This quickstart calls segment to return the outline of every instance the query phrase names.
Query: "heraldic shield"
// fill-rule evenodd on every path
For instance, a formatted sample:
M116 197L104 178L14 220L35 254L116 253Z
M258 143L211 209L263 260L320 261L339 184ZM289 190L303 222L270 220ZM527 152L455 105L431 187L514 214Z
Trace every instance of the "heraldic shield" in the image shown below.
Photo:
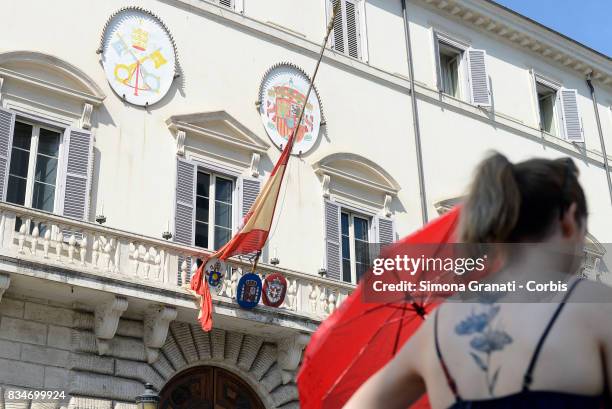
M273 274L269 275L265 278L263 286L263 292L262 297L264 305L274 307L278 307L283 304L285 298L287 287L287 281L282 275L278 273Z

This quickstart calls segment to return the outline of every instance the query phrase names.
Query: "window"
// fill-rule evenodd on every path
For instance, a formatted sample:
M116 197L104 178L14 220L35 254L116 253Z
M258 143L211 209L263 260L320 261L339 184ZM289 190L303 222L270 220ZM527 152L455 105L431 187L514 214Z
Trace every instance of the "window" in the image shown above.
M228 178L217 175L213 173L202 170L198 170L197 174L196 191L195 234L195 245L201 247L213 249L218 249L228 242L232 236L233 226L233 203L234 181Z
M342 281L357 283L369 267L369 220L363 217L347 212L341 211L341 245L342 267Z
M538 107L540 129L553 135L558 135L557 128L555 124L556 120L556 112L557 90L540 82L536 78L536 88Z
M460 67L462 66L463 50L441 42L438 44L439 54L439 70L441 91L447 94L457 98L461 97L459 81L460 75Z
M56 195L59 153L62 133L58 130L23 121L16 120L14 127L6 201L8 202L50 212L54 212L56 205Z
M328 13L330 20L333 13L333 7L340 1L340 8L334 22L332 48L336 51L354 58L362 59L362 42L360 14L360 7L363 0L333 0L333 3L328 1L329 7L329 13Z

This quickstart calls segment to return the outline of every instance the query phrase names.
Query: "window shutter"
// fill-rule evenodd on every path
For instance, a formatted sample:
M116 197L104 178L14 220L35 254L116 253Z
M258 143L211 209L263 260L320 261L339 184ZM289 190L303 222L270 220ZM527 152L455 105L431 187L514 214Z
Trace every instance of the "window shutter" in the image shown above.
M255 201L260 191L260 181L255 179L246 178L242 180L242 218L246 215Z
M488 78L485 61L486 59L486 53L484 50L472 49L468 49L468 61L472 99L473 103L480 106L491 106L491 97L489 89Z
M341 53L345 53L345 47L344 24L344 8L341 4L339 10L335 18L333 32L333 43L332 45L333 49ZM333 14L333 10L336 4L343 0L332 0L330 7L330 19Z
M175 207L175 222L174 241L178 243L189 245L193 245L194 243L195 203L195 188L196 168L195 164L179 158L177 158L176 198Z
M340 236L340 206L330 201L325 201L324 207L325 217L325 241L327 277L333 279L340 280L341 276L341 259Z
M564 88L560 90L563 114L563 120L566 139L573 142L584 142L578 109L577 100L577 93L575 89L566 89Z
M348 55L354 58L361 58L361 43L358 5L354 1L346 0L345 6L346 22L346 33L348 49Z
M196 165L181 158L177 158L176 190L174 230L173 240L178 243L188 245L194 245L195 208L196 170ZM181 267L182 263L185 259L179 256L178 265L178 286L184 282L181 276ZM190 257L187 260L187 271L190 275L192 261Z
M440 58L440 49L439 45L440 45L438 36L434 33L434 47L436 67L436 82L437 88L440 92L443 90L442 75L442 70Z
M381 218L376 219L378 220L378 240L381 245L385 245L393 243L395 241L394 236L394 232L393 219Z
M89 216L89 207L93 153L93 138L91 132L81 129L73 128L69 128L66 133L64 145L67 146L66 163L66 171L64 184L63 215L69 217L76 219L87 220Z
M15 115L13 112L0 108L0 200L6 200L6 194L8 179L9 165L12 143L13 131L15 119Z

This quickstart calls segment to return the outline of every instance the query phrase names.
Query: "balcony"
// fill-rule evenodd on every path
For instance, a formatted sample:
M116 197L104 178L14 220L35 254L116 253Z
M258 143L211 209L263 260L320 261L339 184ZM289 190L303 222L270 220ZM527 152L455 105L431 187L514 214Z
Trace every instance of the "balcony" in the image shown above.
M11 290L26 295L57 302L69 303L85 310L91 310L112 296L128 299L132 315L138 316L152 304L176 308L180 319L194 322L198 306L194 298L186 288L191 275L185 258L206 256L209 252L197 248L127 232L6 203L0 203L0 269L11 276ZM235 300L237 285L243 271L249 268L249 263L232 258L228 263L233 273L227 274L218 290L212 290L215 323L220 322L225 326L253 330L269 336L273 334L283 336L297 332L311 333L324 318L334 311L353 289L353 285L260 263L256 272L262 276L274 272L282 273L289 285L283 306L276 308L260 305L252 310L241 310Z

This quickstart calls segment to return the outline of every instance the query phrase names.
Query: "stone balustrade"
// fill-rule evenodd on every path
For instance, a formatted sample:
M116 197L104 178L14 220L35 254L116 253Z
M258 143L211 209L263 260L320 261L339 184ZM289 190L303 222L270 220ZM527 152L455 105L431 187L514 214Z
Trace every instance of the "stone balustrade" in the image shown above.
M100 275L119 280L136 281L148 285L170 288L176 291L186 291L183 286L189 282L195 263L188 261L210 254L207 250L110 228L97 224L80 221L32 209L0 202L0 251L2 255L85 273ZM262 276L272 273L280 273L286 278L288 286L285 301L280 308L291 313L319 320L331 314L353 289L354 285L260 263L256 272ZM251 271L248 260L231 259L228 264L230 268L218 289L212 289L213 299L235 302L238 282L244 271Z

